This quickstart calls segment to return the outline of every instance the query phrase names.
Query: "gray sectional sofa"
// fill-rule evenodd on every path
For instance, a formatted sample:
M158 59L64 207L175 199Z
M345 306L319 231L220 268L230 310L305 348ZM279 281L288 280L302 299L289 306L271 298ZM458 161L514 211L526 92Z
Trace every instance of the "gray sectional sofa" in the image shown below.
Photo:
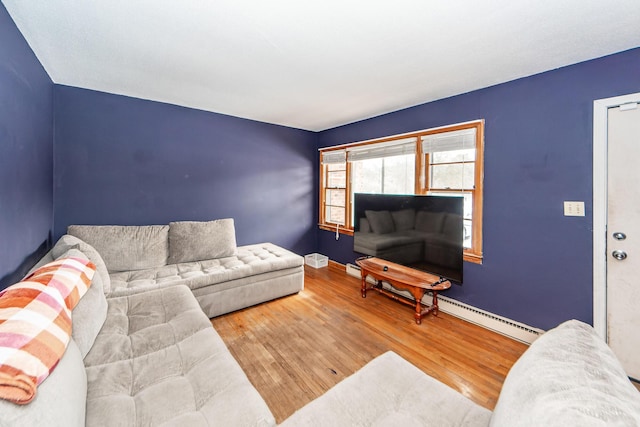
M74 257L88 259L97 266L90 288L72 312L72 338L64 355L52 373L38 388L35 399L27 405L18 405L0 400L0 426L245 426L273 426L276 422L265 402L250 382L209 321L209 314L224 312L301 290L303 285L303 258L271 244L253 245L250 250L235 247L235 233L232 220L222 220L206 223L172 224L168 226L119 227L103 226L72 226L34 269L57 258ZM221 238L213 242L205 242L206 249L190 247L185 240L190 232L194 240ZM241 300L216 304L210 302L216 298ZM170 226L177 226L182 235L171 235ZM133 280L140 274L146 274L146 280ZM174 252L167 247L173 236ZM217 264L206 256L219 256ZM205 287L213 288L219 286L224 289L204 291ZM259 286L275 288L260 292ZM200 290L202 298L193 297Z
M183 256L200 258L197 248L182 247L180 257L169 251L164 266L159 255L152 265L143 253L164 254L160 237L170 230L157 226L150 228L108 230L121 235L128 245L106 247L105 230L70 226L70 235L62 237L36 267L56 258L75 257L91 260L97 267L89 289L72 311L72 340L54 371L39 387L34 401L20 406L0 399L0 426L275 426L273 415L211 324L205 310L225 310L209 304L214 297L231 298L229 294L202 291L205 298L194 297L199 289L232 283L250 291L251 272L262 286L288 280L289 274L277 273L279 268L296 270L284 260L296 255L270 245L256 245L242 262L239 248L230 256L228 242L206 249L209 255L222 248L225 267L200 261L185 261ZM383 354L284 421L283 426L507 426L640 426L640 394L630 383L614 354L589 325L573 320L545 333L524 353L509 372L493 413L429 376L392 352ZM186 224L190 230L229 228L229 224ZM83 239L90 240L104 252L108 265L98 250ZM207 274L215 284L204 285ZM263 271L270 264L275 274ZM250 305L255 299L245 298Z

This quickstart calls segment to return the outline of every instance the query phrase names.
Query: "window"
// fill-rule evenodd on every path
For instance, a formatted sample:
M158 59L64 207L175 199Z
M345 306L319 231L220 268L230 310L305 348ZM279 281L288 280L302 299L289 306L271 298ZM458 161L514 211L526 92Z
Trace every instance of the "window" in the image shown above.
M347 173L346 152L342 150L321 153L321 166L324 184L322 189L321 200L321 224L330 225L334 227L347 226Z
M421 149L423 157L424 171L423 186L420 193L447 196L464 196L464 245L467 257L481 257L481 238L479 233L473 234L476 227L481 228L481 208L482 168L477 160L482 157L481 129L475 126L458 129L452 129L430 133L421 136Z
M320 227L349 234L353 232L352 205L355 193L407 194L425 194L464 197L465 261L482 262L482 191L483 169L483 120L466 123L375 140L321 149L320 210Z
M328 186L325 197L326 203L326 218L328 223L342 225L346 225L346 163L341 164L332 164L327 166L327 178Z

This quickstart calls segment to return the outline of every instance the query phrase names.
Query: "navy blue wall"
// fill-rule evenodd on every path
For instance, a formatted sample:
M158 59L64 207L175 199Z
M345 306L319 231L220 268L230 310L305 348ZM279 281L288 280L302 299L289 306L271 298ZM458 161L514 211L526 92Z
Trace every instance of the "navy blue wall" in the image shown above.
M55 91L55 203L54 238L61 236L69 224L164 224L176 220L208 220L227 217L235 218L238 245L269 241L303 254L316 249L317 199L317 134L310 132L155 102L56 85Z
M629 51L396 112L322 132L319 136L319 146L323 147L478 119L485 119L484 261L482 265L465 263L465 285L447 290L447 295L469 304L532 326L547 329L570 317L592 323L592 112L594 100L640 91L640 48ZM333 233L319 231L319 251L342 263L353 262L357 255L352 250L353 239L344 235L336 242ZM585 217L563 217L564 200L584 200L587 212Z
M0 3L0 290L20 278L42 253L48 249L53 213L53 155L52 82L10 17L4 6Z

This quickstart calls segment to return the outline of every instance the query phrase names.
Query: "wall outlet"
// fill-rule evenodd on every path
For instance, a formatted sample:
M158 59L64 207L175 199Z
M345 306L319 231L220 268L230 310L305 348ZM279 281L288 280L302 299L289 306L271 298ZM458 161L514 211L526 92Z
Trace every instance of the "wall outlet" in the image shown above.
M578 216L585 217L585 209L583 201L564 201L564 216Z

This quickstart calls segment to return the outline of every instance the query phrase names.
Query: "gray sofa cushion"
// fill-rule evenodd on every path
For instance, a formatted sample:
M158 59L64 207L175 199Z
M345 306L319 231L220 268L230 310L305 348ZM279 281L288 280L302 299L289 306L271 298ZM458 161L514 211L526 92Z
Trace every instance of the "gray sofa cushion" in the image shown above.
M376 253L384 250L396 248L404 248L406 245L417 244L423 245L423 238L419 236L415 235L400 233L379 234L371 233L362 233L358 232L354 233L357 238L355 247L357 247L360 253L362 248L367 250L367 252L362 252L371 255L376 255Z
M443 225L445 213L430 212L422 211L418 211L416 214L415 229L421 232L436 233L440 233Z
M122 295L180 284L186 285L193 290L245 278L251 278L302 266L304 265L304 258L294 253L270 243L257 244L238 247L237 256L231 257L168 265L160 268L146 270L114 273L111 276L113 291L110 296Z
M128 226L122 226L108 225L104 226L86 225L70 225L67 233L79 238L94 247L101 255L109 272L120 271L139 270L158 267L166 265L168 254L168 225Z
M77 237L69 235L63 235L54 246L51 251L52 260L61 257L66 252L71 249L77 249L83 253L88 259L96 265L96 275L99 275L102 280L103 292L108 293L111 287L110 277L104 260L95 248Z
M611 350L597 335L592 327L576 320L563 323L537 339L512 367L504 383L491 420L491 426L497 427L540 426L640 426L640 396L627 377L619 362Z
M442 231L441 231L444 236L454 236L459 235L461 240L463 237L464 231L462 227L460 227L460 223L461 219L459 215L449 213L445 215L442 227Z
M53 371L38 387L34 400L26 405L19 405L0 399L0 426L5 427L25 426L78 427L85 426L85 414L87 390L87 377L80 352L74 341L70 340L66 350L60 361Z
M415 226L415 218L416 214L414 209L402 209L404 210L395 211L391 212L395 228L395 231L402 231L413 230Z
M87 291L82 297L72 312L72 336L84 358L94 344L95 339L106 319L107 313L107 301L103 290L102 279L99 274L95 274L91 284ZM87 260L86 255L78 249L72 248L57 258L75 257Z
M234 221L230 218L205 222L185 221L169 223L169 252L168 263L173 264L234 256L237 250L236 243Z
M390 233L395 231L393 219L389 211L378 211L366 210L365 215L373 232L377 234L385 234Z
M173 286L168 288L109 299L109 314L93 348L85 359L88 382L86 426L170 425L175 426L250 426L275 425L275 420L268 407L248 379L204 314L189 289L183 286Z
M490 411L476 404L461 394L426 374L393 352L387 352L367 364L359 371L345 379L325 393L296 412L281 424L282 427L359 426L400 426L404 427L419 426L483 426L487 426L491 415Z

